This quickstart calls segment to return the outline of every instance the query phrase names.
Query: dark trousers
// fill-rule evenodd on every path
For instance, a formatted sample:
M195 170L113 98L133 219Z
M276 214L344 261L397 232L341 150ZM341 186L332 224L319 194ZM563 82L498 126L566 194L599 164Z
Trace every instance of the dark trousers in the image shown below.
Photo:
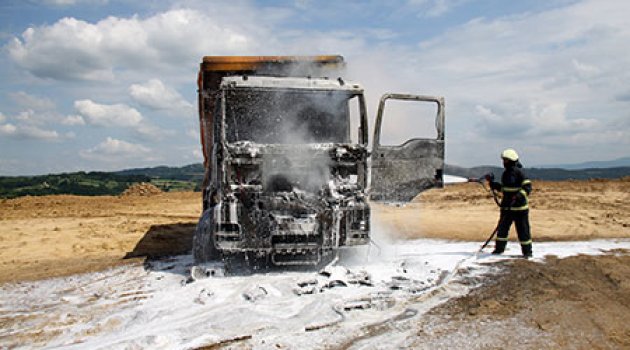
M519 211L501 210L496 242L495 251L499 252L503 252L507 244L510 226L514 223L521 246L522 252L525 255L532 255L532 244L529 221L529 211L527 210Z

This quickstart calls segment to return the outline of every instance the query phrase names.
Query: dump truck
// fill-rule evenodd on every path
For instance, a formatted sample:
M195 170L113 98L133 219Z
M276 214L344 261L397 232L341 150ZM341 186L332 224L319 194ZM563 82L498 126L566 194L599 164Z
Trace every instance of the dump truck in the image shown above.
M332 261L342 247L370 244L370 201L404 202L410 200L423 190L443 186L442 175L444 164L444 98L404 94L386 94L380 99L371 145L368 136L368 117L363 89L360 84L347 81L337 75L346 67L342 55L326 56L209 56L202 59L198 79L198 97L201 139L205 171L203 186L203 211L193 238L193 254L196 265L223 259L228 269L236 266L256 269L277 266L320 266ZM415 138L394 146L381 144L381 127L387 104L390 100L416 101L436 105L435 125L437 130L435 138Z

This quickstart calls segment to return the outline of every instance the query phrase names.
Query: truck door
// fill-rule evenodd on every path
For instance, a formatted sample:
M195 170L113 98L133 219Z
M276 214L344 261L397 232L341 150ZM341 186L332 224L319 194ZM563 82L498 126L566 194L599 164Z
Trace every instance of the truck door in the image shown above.
M370 198L375 201L396 202L408 202L425 189L443 186L444 153L445 154L444 139L445 120L444 109L444 97L439 97L399 94L385 94L380 101L375 124L372 152L371 181ZM381 145L381 132L383 124L383 119L387 113L386 105L388 100L410 101L406 103L428 103L436 105L435 127L437 132L435 138L412 138L399 145ZM399 128L412 127L412 125L398 125ZM426 117L413 115L411 119Z

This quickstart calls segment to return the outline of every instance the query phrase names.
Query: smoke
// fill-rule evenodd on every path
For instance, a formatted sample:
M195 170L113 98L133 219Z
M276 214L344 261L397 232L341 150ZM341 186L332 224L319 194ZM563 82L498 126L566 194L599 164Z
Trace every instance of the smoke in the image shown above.
M227 126L226 135L228 142L247 141L263 144L299 144L322 143L337 143L348 142L349 127L347 120L343 117L346 113L346 95L341 93L286 90L282 91L273 91L258 89L233 90L228 93L227 100Z
M347 102L349 95L343 92L327 91L316 91L305 89L258 89L239 89L229 91L227 97L226 134L228 142L249 141L259 144L284 145L292 145L279 154L266 154L263 164L263 186L269 191L289 191L295 188L315 193L330 182L331 158L324 148L318 148L317 144L346 143L350 141L350 127Z
M371 231L370 229L371 242L366 246L360 246L344 248L341 252L339 262L343 265L365 265L371 263L392 261L400 259L401 255L398 249L399 240L393 238L400 235L396 233L396 229L393 225L388 225L377 215L372 215L371 219ZM376 211L380 210L379 206L372 205L372 214Z

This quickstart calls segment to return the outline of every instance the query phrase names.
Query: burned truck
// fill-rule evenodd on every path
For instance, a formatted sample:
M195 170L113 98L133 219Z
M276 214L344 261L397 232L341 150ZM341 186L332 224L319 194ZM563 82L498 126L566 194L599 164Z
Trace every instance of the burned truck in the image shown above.
M383 96L379 105L371 148L368 139L368 118L363 88L358 84L331 77L344 67L342 56L288 57L241 57L204 57L198 79L201 139L205 170L203 189L203 212L193 238L193 255L197 265L221 259L229 266L265 267L280 266L318 266L330 262L342 247L364 245L370 243L370 201L408 201L425 189L442 186L442 171L444 163L444 100L439 97L393 94ZM387 100L417 101L435 104L437 137L412 139L398 146L380 145L381 127Z

